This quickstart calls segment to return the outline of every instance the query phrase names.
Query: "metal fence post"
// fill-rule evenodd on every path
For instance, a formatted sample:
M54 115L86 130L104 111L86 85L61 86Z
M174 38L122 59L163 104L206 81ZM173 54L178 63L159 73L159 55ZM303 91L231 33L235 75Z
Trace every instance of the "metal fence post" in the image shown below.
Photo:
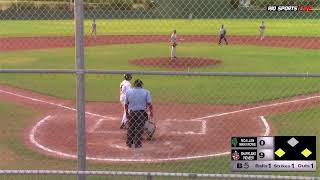
M78 162L78 171L86 171L86 148L85 125L85 75L84 68L85 70L84 63L84 44L83 40L84 32L84 15L83 0L75 0L75 8L74 12L75 22L75 45L77 77L77 98L76 96L77 102L77 128ZM86 176L80 173L78 176L78 180L85 180Z
M153 178L151 174L149 173L147 176L147 180L152 180Z

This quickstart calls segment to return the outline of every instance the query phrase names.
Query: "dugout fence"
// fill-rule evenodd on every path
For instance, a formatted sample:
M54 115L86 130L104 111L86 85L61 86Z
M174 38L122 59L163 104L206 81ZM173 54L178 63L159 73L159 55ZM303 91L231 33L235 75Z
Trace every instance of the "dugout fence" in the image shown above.
M52 2L40 3L39 7L15 8L7 5L0 12L0 18L6 30L0 32L0 86L0 98L21 98L29 101L21 104L37 103L63 109L56 114L45 116L40 121L33 123L30 129L18 131L27 131L27 137L17 136L28 140L24 142L9 138L14 147L3 143L3 157L10 156L10 149L22 156L13 160L4 158L4 164L0 164L0 179L160 179L294 179L319 180L319 172L291 173L268 172L262 173L230 173L230 154L227 142L232 134L261 136L280 135L318 135L319 130L318 121L319 75L316 59L320 57L318 50L320 41L317 26L314 20L318 17L316 1L312 1L314 12L272 13L263 11L263 6L254 2L241 4L237 1L213 2L224 8L215 9L210 2L154 1L152 6L147 1L110 1L117 9L99 7L100 1L90 2L76 0L72 12L68 1L54 2L53 5L68 5L60 9L47 6ZM125 133L113 127L117 123L122 110L118 102L118 86L123 74L129 73L144 80L154 98L158 130L163 134L156 134L157 139L146 143L146 149L140 151L127 149L121 145L125 140ZM172 29L178 29L178 47L182 49L176 61L171 61L168 44ZM221 24L226 24L227 32L231 29L229 45L218 46L217 33L211 32L213 28L220 30ZM44 167L37 165L40 170L33 170L32 163L28 170L21 170L18 161L26 161L33 156ZM264 39L259 36L259 25L264 18L270 31ZM46 127L47 132L41 134L39 129L49 124L53 125L60 120L71 120L76 116L77 122ZM46 167L46 160L52 166L65 160L70 164L61 164L61 171ZM54 139L57 132L63 133L70 132L51 141L45 141L44 137ZM67 111L74 113L65 118L56 115ZM96 18L97 32L93 32L92 18ZM242 23L256 30L242 29ZM76 143L68 139L69 134L76 138ZM64 146L59 146L64 137L67 141ZM31 26L31 29L19 30L19 28ZM73 129L62 129L69 126L77 126ZM200 35L196 29L204 28ZM39 85L47 85L46 89L41 89ZM100 147L104 142L109 146ZM35 97L25 93L34 93ZM86 7L90 3L95 6ZM310 33L310 37L303 36ZM52 97L48 101L45 97ZM21 151L28 151L24 155ZM70 168L75 170L62 170ZM73 163L77 160L77 166Z

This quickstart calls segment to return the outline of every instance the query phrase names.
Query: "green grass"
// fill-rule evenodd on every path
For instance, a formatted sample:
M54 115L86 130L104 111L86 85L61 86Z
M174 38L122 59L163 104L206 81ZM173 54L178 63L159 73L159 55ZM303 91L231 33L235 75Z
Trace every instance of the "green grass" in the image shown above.
M257 102L319 91L320 85L317 78L253 78L207 77L187 77L165 76L136 76L144 80L146 87L151 90L153 97L156 101L164 101L189 103L240 104ZM197 44L184 44L180 46L178 50L179 56L185 56L208 57L224 61L221 65L202 68L191 69L191 71L238 72L302 72L317 73L320 65L320 51L308 50L230 45L232 46L219 47L214 44L199 43ZM169 55L169 49L167 44L140 44L136 45L117 45L86 48L85 54L86 58L86 68L91 69L136 70L171 70L163 68L143 68L129 64L128 60L143 57L161 57ZM15 52L0 53L0 67L3 68L74 68L74 56L73 49L51 49L47 50L39 50ZM2 74L0 77L0 82L67 99L75 99L75 77L72 75L22 75ZM119 75L87 75L87 99L90 101L118 101L118 86L123 77Z
M258 28L261 22L261 19L215 19L185 20L160 19L148 20L141 20L123 19L119 20L101 19L97 19L97 31L99 35L122 34L143 34L158 34L169 35L173 29L177 29L178 34L189 34L217 35L221 24L224 24L228 31L228 35L258 35L259 33ZM70 20L5 20L0 22L0 37L27 36L69 36L74 34L74 21ZM265 19L267 28L266 33L267 36L319 36L320 32L320 25L316 19ZM89 35L91 31L91 20L85 20L85 34Z
M217 66L213 66L202 68L195 68L190 71L215 71L220 72L224 71L235 72L265 72L310 73L317 73L320 63L318 60L320 57L320 52L315 50L296 49L264 47L260 46L252 46L232 45L220 47L215 44L201 43L184 43L179 46L177 51L179 56L197 57L210 58L223 61L223 63ZM170 49L167 43L149 44L115 45L106 46L90 47L85 48L85 60L87 69L93 69L134 70L171 70L169 69L154 67L142 67L129 64L128 61L130 60L148 57L169 57ZM2 52L0 55L0 68L4 69L9 68L14 68L33 69L43 68L47 69L54 68L66 69L75 67L74 56L74 48L65 48L63 49L51 49L8 52Z
M239 78L217 77L184 77L162 76L136 76L143 79L147 88L151 90L153 98L157 101L170 101L186 103L242 104L256 102L319 91L320 87L319 80L315 78ZM179 46L178 53L182 56L189 56L208 57L223 60L223 64L215 67L191 69L195 71L266 72L318 72L320 55L319 51L309 50L259 47L251 46L236 46L220 47L210 44L201 43L197 44L184 44ZM62 160L46 156L27 148L22 141L24 129L42 115L39 111L27 109L23 106L0 100L0 169L76 169L76 161L70 160ZM216 35L220 24L224 23L228 29L228 33L232 35L258 35L257 28L261 20L216 20L98 20L98 34L169 34L173 28L177 29L179 34L211 34ZM169 70L162 68L142 68L127 64L129 59L142 57L165 56L169 54L168 44L140 44L138 45L117 45L86 48L86 68L104 69L151 70ZM171 172L224 173L231 173L229 156L205 159L170 163L146 164L106 164L89 162L88 170L162 171ZM20 51L16 52L1 52L0 57L0 68L74 68L74 54L73 49L50 49L46 50ZM0 82L67 99L75 99L75 77L71 75L16 75L0 74ZM0 21L0 37L25 36L52 36L73 35L73 21ZM320 135L318 118L320 114L319 108L314 108L304 111L267 117L276 129L276 135ZM87 98L91 101L118 101L118 87L122 77L114 75L87 75ZM319 23L315 20L267 20L267 35L310 36L319 36L320 32ZM0 176L0 179L64 179L56 176ZM275 173L282 175L320 175L319 171L315 173ZM90 21L86 21L85 26L86 35L90 29ZM111 177L106 178L98 177L92 177L88 179L115 179ZM134 179L124 177L117 179Z
M0 100L0 115L1 113L0 122L0 162L0 169L31 169L35 168L42 169L65 168L76 167L76 164L73 162L63 162L54 158L46 158L42 155L31 150L26 147L23 138L26 134L25 130L34 120L34 123L38 116L40 118L41 113L38 112L33 109L30 109L20 105L8 101Z

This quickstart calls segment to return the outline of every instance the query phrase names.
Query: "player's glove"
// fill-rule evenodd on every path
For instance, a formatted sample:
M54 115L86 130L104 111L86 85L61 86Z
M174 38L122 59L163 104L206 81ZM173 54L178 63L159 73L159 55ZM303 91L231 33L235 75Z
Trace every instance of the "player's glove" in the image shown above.
M175 47L178 45L178 44L174 42L173 44L172 42L172 46Z

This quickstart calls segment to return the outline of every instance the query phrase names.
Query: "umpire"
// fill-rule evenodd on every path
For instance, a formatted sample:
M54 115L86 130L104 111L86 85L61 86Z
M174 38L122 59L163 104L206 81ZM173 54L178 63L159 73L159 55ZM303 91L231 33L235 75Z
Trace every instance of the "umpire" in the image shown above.
M151 96L149 91L143 88L143 83L140 79L136 79L138 80L135 80L133 85L133 89L129 90L126 95L125 107L127 118L128 116L128 122L127 141L126 143L128 147L133 148L140 148L142 147L142 143L144 128L145 123L148 119L147 109L149 109L151 119L153 116L153 110L151 102Z

